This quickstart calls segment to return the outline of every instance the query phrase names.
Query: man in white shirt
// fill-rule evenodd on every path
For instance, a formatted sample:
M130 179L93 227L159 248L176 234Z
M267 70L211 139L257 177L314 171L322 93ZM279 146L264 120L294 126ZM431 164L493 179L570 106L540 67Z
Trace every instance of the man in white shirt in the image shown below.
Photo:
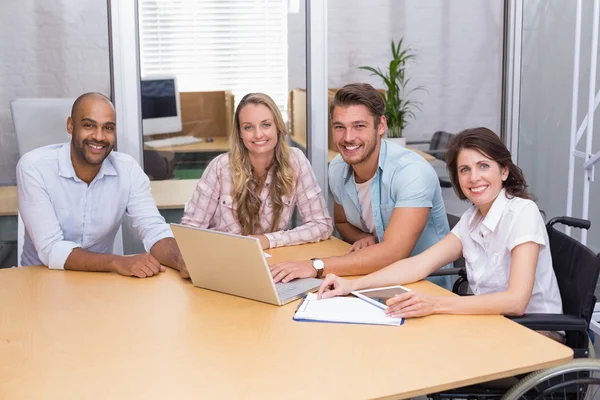
M116 116L114 107L108 98L98 93L86 93L78 98L73 105L71 115L67 120L67 130L72 136L72 142L42 147L25 154L20 160L16 167L19 210L26 229L21 265L45 264L48 268L87 271L112 271L126 276L149 277L165 270L163 264L179 270L183 278L189 276L175 240L169 227L157 209L150 191L149 179L131 156L113 151L116 137ZM126 256L112 255L114 239L126 212L132 218L133 224L149 253Z

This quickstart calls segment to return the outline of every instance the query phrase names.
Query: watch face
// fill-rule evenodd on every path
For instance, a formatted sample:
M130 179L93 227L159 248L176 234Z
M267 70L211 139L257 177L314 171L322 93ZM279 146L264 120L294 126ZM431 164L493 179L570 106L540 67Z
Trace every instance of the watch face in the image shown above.
M324 262L322 260L318 259L313 259L312 262L313 262L313 266L317 269L323 269L324 267Z

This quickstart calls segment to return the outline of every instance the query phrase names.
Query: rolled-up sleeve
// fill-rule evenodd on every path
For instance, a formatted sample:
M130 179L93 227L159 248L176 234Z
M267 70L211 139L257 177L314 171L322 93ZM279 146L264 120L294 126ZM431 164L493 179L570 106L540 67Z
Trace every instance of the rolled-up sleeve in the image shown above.
M19 212L27 232L32 241L39 258L43 264L52 269L64 269L65 262L73 249L81 246L74 242L64 240L63 232L41 175L34 169L29 168L21 162L16 167L17 191Z
M304 224L291 230L268 233L264 234L269 240L271 248L319 241L328 239L331 235L333 231L333 223L320 187L308 160L302 155L298 155L298 167L295 171L297 178L297 183L295 189L297 201L296 204Z
M155 243L165 238L173 237L173 234L169 226L159 212L151 192L149 179L137 163L132 163L131 172L131 183L127 206L127 214L132 220L133 227L137 232L144 245L145 249L148 253Z

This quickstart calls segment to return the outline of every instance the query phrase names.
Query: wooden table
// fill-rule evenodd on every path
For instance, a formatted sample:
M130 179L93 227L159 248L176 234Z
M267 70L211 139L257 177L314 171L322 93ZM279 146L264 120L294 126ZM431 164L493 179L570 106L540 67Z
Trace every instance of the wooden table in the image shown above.
M184 145L172 146L167 146L156 148L149 146L144 146L144 150L167 151L165 152L186 153L219 152L225 152L229 151L229 138L224 136L213 137L213 142L207 142L205 137L202 142Z
M193 287L171 270L149 279L127 278L115 274L56 271L41 267L0 270L0 399L127 399L240 398L330 399L404 398L522 373L566 362L573 356L570 349L499 316L437 316L408 320L400 327L293 322L292 318L298 302L279 307ZM332 240L315 244L270 250L274 261L342 254L349 245ZM409 285L412 289L443 295L453 295L427 281Z
M158 209L183 209L186 203L190 200L198 182L198 179L184 179L180 180L150 181L151 190ZM0 188L0 216L16 216L18 207L17 200L17 190L16 186L5 186Z
M16 186L0 186L0 216L12 216L17 215L18 204L17 201L17 193Z
M155 200L158 209L183 209L186 203L190 200L199 180L197 179L183 179L179 180L150 181L152 194Z

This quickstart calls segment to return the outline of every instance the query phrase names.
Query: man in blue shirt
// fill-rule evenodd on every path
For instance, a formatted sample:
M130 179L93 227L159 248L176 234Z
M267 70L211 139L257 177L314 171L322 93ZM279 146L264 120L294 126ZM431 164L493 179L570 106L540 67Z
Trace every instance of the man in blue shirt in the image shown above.
M334 217L337 230L346 241L353 244L346 255L308 261L280 263L271 267L275 282L285 282L297 278L321 276L328 273L339 275L364 275L382 268L394 262L422 252L449 233L449 228L438 177L430 164L417 154L398 145L382 140L387 127L384 101L380 93L369 84L349 84L338 91L330 108L330 114L334 138L340 153L329 165L329 184L335 200ZM430 279L443 286L449 287L448 276Z
M50 268L86 271L112 271L126 276L149 277L165 270L164 265L178 269L183 278L189 276L171 231L158 211L150 191L149 180L135 160L128 155L112 151L116 137L116 117L114 107L108 98L98 93L87 93L76 99L67 122L67 130L72 136L72 142L42 147L27 153L20 160L16 168L19 210L25 226L25 235L21 265L45 265ZM126 256L113 255L113 241L126 213L130 216L136 229L149 253Z

